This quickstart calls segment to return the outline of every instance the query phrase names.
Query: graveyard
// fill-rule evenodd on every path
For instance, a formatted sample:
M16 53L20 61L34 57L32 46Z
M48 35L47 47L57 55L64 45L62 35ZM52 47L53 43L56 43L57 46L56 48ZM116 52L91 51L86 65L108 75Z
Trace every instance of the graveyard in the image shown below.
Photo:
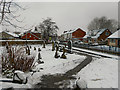
M37 45L28 45L26 51L27 49L27 55L30 57L34 56L34 62L33 60L34 66L29 70L25 71L23 76L22 76L24 80L24 83L17 82L13 82L14 79L9 77L7 79L5 75L0 75L0 83L2 87L0 87L1 88L43 88L47 88L45 87L52 88L76 88L76 84L82 87L83 88L89 88L93 87L94 84L98 84L96 86L96 88L103 87L101 88L110 87L116 88L117 86L117 77L118 79L117 72L117 62L119 61L113 59L98 57L100 58L90 56L88 55L84 55L76 53L72 53L71 54L72 50L67 52L68 49L70 49L70 47L66 48L64 46L62 47L55 47L55 44L42 44L44 45L39 44ZM91 61L92 62L85 67L86 68L81 68L82 69L81 71L79 70L82 65L85 60L89 61L90 59ZM108 84L104 86L104 82L105 83L109 81L110 83L112 80L113 84ZM3 52L6 47L0 47L2 51L0 52ZM89 77L88 72L92 73L91 74L91 77ZM96 66L100 66L98 68L98 70L96 70ZM111 67L115 67L114 69L110 69ZM16 73L20 73L20 71L16 71ZM109 75L109 77L108 78L105 74ZM10 73L8 76L11 75ZM106 74L105 73L103 72L106 72ZM26 80L27 77L27 82ZM104 66L104 70L103 68ZM102 74L102 78L101 76ZM114 83L113 81L114 79Z

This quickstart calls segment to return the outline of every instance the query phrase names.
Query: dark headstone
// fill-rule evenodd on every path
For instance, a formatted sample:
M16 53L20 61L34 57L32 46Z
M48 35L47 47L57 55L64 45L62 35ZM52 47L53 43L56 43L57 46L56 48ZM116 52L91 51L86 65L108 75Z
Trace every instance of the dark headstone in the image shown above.
M36 50L36 47L34 47L34 50Z
M60 46L56 45L56 49L55 56L53 57L58 58L61 56L58 54L59 47Z
M63 47L63 55L62 53L61 58L66 59L67 58L65 54L66 50L65 51L65 47Z
M45 41L43 41L43 48L45 48Z
M71 52L72 48L72 41L70 39L68 42L68 53L72 53L72 50Z

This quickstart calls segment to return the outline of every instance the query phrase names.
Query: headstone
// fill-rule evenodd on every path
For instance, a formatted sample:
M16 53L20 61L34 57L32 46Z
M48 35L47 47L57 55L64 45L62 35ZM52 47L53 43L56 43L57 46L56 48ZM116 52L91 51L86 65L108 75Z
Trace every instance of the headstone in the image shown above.
M55 49L55 42L53 40L52 45L52 51L56 50Z
M38 54L38 60L42 59L40 52Z
M45 48L45 41L43 41L43 48Z
M65 47L63 47L63 55L62 53L61 58L66 59L67 58L65 54L66 50L65 51Z
M42 59L40 52L41 50L39 47L38 49L38 63L40 64L45 62L40 60Z
M72 53L72 41L70 39L68 42L68 53Z
M42 51L40 50L42 49L38 48L38 52Z
M59 47L60 46L56 45L56 49L55 56L53 57L58 58L61 56L58 54Z
M27 46L28 50L28 55L30 55L30 50L29 46Z
M36 47L34 47L34 50L36 50Z
M27 78L25 74L24 73L24 72L17 70L14 72L13 79L13 83L15 83L26 84L27 82Z

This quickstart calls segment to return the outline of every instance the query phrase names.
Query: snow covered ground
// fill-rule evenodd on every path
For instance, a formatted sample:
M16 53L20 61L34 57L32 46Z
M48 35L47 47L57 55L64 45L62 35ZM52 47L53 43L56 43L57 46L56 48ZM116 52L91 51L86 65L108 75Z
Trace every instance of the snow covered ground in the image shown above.
M101 58L99 59L95 59L88 65L79 72L76 76L78 78L80 77L80 79L85 81L87 84L87 88L118 88L118 60L114 60L109 58ZM78 82L78 84L81 84L79 83L80 81L79 79Z
M89 50L80 48L74 47L73 48L73 49L77 49L82 51L89 52L94 54L95 53L96 54L105 56L113 58L113 61L115 59L119 60L120 56L109 54L100 52Z
M75 54L66 54L67 58L68 59L64 59L58 58L59 59L54 58L55 52L55 51L50 50L52 49L51 45L49 46L45 47L47 48L43 48L40 46L36 46L39 47L42 49L41 54L42 59L40 60L44 61L44 64L38 64L34 69L38 71L40 70L41 71L34 74L33 73L33 77L32 75L29 80L31 80L33 80L29 82L31 83L32 82L32 84L35 84L39 82L38 80L40 77L40 76L48 74L62 74L73 68L82 62L86 57L87 56L82 56ZM63 52L59 52L60 56L62 53ZM43 70L41 69L42 67L43 69ZM37 61L37 56L36 59Z
M28 76L28 83L26 84L16 84L8 82L2 82L0 81L0 84L2 84L0 87L3 88L1 87L5 88L12 87L17 88L15 87L20 88L28 88L32 87L32 85L36 84L41 81L40 80L40 79L42 75L56 74L60 73L58 74L62 73L61 74L66 72L71 69L75 67L83 61L86 57L87 56L84 56L80 55L82 56L75 54L66 54L67 58L68 59L64 59L58 58L59 59L54 58L55 51L50 50L52 49L51 45L47 45L46 48L42 48L42 46L40 45L32 45L31 53L36 55L35 61L37 61L38 57L38 48L41 48L42 51L40 52L41 54L42 59L40 60L44 61L44 64L40 64L36 63L36 67L33 68L33 70L38 71L32 75L33 72L28 72L24 73ZM8 80L7 78L1 78L0 76L0 80L3 80L1 79ZM59 52L60 56L62 53L63 52ZM36 50L34 50L34 47L36 47ZM9 79L10 82L13 79Z
M41 76L44 75L63 74L71 69L72 69L82 62L86 57L86 56L79 55L75 54L66 54L67 58L68 59L59 59L61 58L55 59L54 57L55 51L52 51L51 48L52 48L51 45L47 45L46 48L42 48L42 46L40 45L32 45L31 54L35 54L36 55L36 59L35 59L37 62L38 56L38 47L40 47L42 51L40 52L41 54L42 59L40 60L44 61L44 64L40 64L36 63L36 67L33 68L33 70L38 71L33 74L32 72L28 72L24 73L28 76L28 83L26 84L17 84L9 82L1 82L1 80L3 80L8 81L6 80L12 81L12 79L2 78L1 74L0 77L0 89L3 88L13 87L16 88L31 88L32 86L33 85L39 83L41 79ZM74 75L74 77L79 78L85 81L87 85L87 88L118 88L118 61L119 60L115 59L119 57L112 55L109 55L113 58L100 58L102 57L97 58L93 58L93 61L84 68L76 75ZM75 79L74 81L71 81L71 86L72 88L72 84L75 83ZM62 53L63 52L59 52L60 56ZM37 48L35 51L34 48L35 47ZM102 54L98 52L97 52L97 54ZM102 55L107 55L108 57L108 54L104 54ZM78 79L78 85L80 81ZM81 49L79 50L83 50L85 49ZM95 50L94 53L96 53ZM79 48L74 48L77 49ZM90 50L85 50L88 51Z

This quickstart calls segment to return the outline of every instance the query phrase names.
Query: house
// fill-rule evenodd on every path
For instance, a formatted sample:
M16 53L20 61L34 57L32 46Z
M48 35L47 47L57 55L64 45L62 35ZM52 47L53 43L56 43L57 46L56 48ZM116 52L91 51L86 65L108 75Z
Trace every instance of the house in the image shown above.
M101 44L106 42L107 38L108 37L112 34L109 29L100 29L98 30L93 30L93 32L91 32L84 37L83 36L84 41L83 39L84 43L87 43L92 44L97 43Z
M19 36L17 34L7 31L1 31L0 34L0 40L12 40L19 39Z
M73 41L77 39L78 40L82 40L82 39L86 34L86 32L79 28L76 29L67 31L64 31L64 32L61 36L62 39L60 40L68 41L66 40L72 39Z
M119 47L120 49L120 29L108 37L108 46L110 46Z
M41 32L38 31L36 27L35 28L35 29L30 30L24 33L22 37L21 35L21 39L28 40L40 40L41 38Z

